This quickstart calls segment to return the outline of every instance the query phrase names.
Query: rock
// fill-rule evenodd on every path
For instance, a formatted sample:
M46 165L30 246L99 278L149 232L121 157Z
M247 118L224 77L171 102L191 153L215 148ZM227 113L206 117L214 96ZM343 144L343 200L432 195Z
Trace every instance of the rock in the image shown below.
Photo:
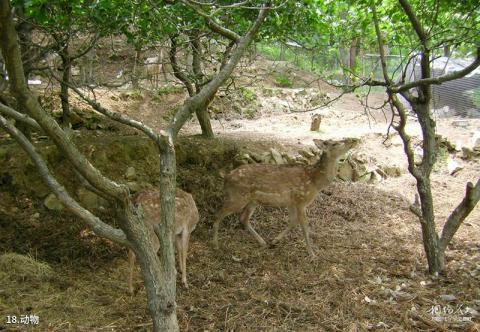
M63 204L57 199L57 197L52 193L48 195L44 201L44 205L50 210L60 211L64 209L64 208Z
M302 156L296 156L295 158L295 162L298 163L302 164L307 165L309 164L309 160Z
M85 188L82 187L77 190L77 196L82 206L90 210L93 209L100 209L98 208L104 207L108 205L107 201L96 194L90 191Z
M449 302L454 301L457 299L454 295L448 294L443 294L445 295L440 295L439 298L443 301Z
M347 160L344 162L339 164L338 172L337 177L344 181L353 181L354 179L354 170L352 166L348 160Z
M282 156L276 149L272 148L270 150L271 156L275 164L281 165L279 164L284 164L285 162L282 157Z
M467 120L454 120L456 121L452 121L452 125L456 127L458 127L467 128L469 124L469 121Z
M480 150L480 128L473 133L471 141L473 151L474 150Z
M285 161L289 164L295 164L296 161L294 157L292 157L286 153L283 153L282 156Z
M445 148L448 152L453 153L458 150L457 149L456 144L450 142L447 138L442 136L443 135L436 135L436 140L438 147Z
M356 182L369 183L369 182L371 179L372 173L365 173L361 175L358 174L354 176L354 181Z
M299 154L307 159L311 159L315 157L315 155L311 152L307 150L299 150L298 152Z
M251 156L247 153L243 153L245 154L238 155L235 157L235 161L237 165L242 165L251 163L255 163L255 159L254 161Z
M382 178L377 171L374 171L370 172L370 179L368 181L369 184L375 184L381 181L382 179Z
M253 160L257 163L261 163L263 161L263 157L259 154L251 152L250 155Z
M471 149L467 147L462 147L462 159L469 160L473 159L475 155L475 152Z
M144 187L137 182L130 181L132 182L127 182L127 185L131 193L135 193L143 189L143 188Z
M463 166L462 166L456 161L450 158L448 158L447 165L448 173L451 175L453 175L464 168Z
M136 171L134 167L130 166L132 167L128 167L124 175L127 180L131 180L130 181L135 179L137 175L136 176Z
M397 177L401 176L402 172L400 167L395 165L390 165L392 166L385 166L381 168L385 174L389 177Z
M312 116L312 119L310 131L318 131L320 130L320 126L321 122L322 119L320 114L316 114Z

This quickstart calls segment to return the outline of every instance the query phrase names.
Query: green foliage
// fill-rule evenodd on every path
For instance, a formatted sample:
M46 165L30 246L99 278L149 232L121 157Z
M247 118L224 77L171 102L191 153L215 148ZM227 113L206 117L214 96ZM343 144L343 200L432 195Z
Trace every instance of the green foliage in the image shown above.
M275 85L279 87L288 88L292 87L293 85L292 81L290 79L286 74L280 73L275 77Z
M480 109L480 88L477 88L473 90L471 95L472 101L475 106Z
M157 93L158 96L168 95L169 94L183 92L184 90L185 89L181 86L173 85L175 86L169 85L165 86L163 86L158 88Z
M257 99L257 95L250 89L246 87L240 87L240 92L243 98L246 102L252 102L256 100Z

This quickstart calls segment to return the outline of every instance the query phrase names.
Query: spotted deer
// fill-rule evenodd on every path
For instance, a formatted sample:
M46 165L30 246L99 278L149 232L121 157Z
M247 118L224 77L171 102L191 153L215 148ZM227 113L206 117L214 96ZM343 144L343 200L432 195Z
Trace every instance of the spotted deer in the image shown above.
M287 207L289 212L289 225L273 240L273 244L278 242L294 227L298 224L302 227L308 253L313 257L315 256L310 241L308 223L306 219L305 210L311 203L319 191L327 187L336 178L338 159L358 143L357 139L350 138L339 141L328 140L324 141L314 140L315 145L323 151L320 159L314 166L299 166L258 164L243 165L235 169L225 177L224 188L224 195L225 199L222 207L217 214L214 223L214 236L213 243L218 249L218 232L221 221L227 216L241 211L240 219L246 228L254 237L260 245L265 246L266 242L252 227L249 220L258 204L279 207Z
M177 188L176 190L175 205L176 209L175 213L174 236L174 241L178 257L178 262L182 275L182 283L187 289L188 287L186 272L186 261L190 236L199 221L199 214L194 200L192 195ZM153 230L153 226L160 222L161 215L160 202L160 193L158 189L149 189L138 193L134 198L134 203L141 206L143 210L143 217L146 225L151 228L152 239L156 253L161 246L157 237ZM129 272L128 285L129 293L133 295L133 276L135 260L135 255L131 249L129 249Z

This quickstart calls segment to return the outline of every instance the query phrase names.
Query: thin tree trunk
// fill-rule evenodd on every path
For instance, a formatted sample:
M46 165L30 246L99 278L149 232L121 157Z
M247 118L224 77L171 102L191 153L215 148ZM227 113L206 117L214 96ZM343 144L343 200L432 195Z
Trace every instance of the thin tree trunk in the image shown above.
M60 52L60 56L62 60L62 80L60 83L61 88L60 95L62 110L62 125L63 129L68 131L71 127L71 119L69 101L69 87L71 75L71 60L68 49L68 41L67 43Z
M209 115L207 106L196 107L195 113L201 127L202 132L202 136L206 138L214 138L214 134Z
M426 254L430 273L439 273L444 269L445 263L443 250L440 249L439 238L435 228L435 219L433 205L433 197L432 197L430 181L428 177L423 177L417 180L417 188L420 198L422 213L421 224L424 249Z
M161 246L160 265L159 265L162 275L162 286L159 291L160 311L162 320L159 325L161 331L178 331L178 326L176 312L176 280L175 257L174 249L172 240L175 220L175 204L176 182L176 158L172 135L170 131L168 136L161 136L158 145L160 152L160 173L161 203L162 208L161 215L161 222L156 228L156 232Z
M130 205L119 217L122 227L125 232L135 254L140 267L147 295L147 306L153 322L153 331L157 332L170 331L174 332L179 330L176 314L175 289L175 262L171 260L165 262L163 257L159 259L152 243L150 231L138 217ZM162 256L165 256L165 252L169 252L173 257L173 247L171 244L171 230L165 235L170 237L170 250L167 243L162 243ZM167 264L172 264L173 269L173 273L165 269Z

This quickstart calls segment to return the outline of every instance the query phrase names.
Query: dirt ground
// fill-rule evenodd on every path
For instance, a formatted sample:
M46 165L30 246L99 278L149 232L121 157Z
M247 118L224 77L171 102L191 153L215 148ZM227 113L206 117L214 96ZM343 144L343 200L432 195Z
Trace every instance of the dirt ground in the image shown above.
M312 138L358 137L363 141L358 150L375 163L400 166L403 175L372 184L336 182L319 194L308 210L316 258L308 257L301 229L295 230L275 247L260 248L251 235L240 227L237 216L227 217L220 229L221 250L215 250L210 242L212 217L221 202L221 179L218 175L219 163L197 164L190 159L179 165L179 185L192 193L199 204L201 220L192 237L187 264L190 289L178 288L177 311L182 331L451 331L480 331L480 207L475 209L458 232L447 252L447 274L434 278L427 273L419 222L408 209L414 198L415 186L413 178L408 174L400 140L395 134L384 144L388 121L381 112L371 110L368 115L355 96L349 95L327 107L306 112L301 103L289 105L288 111L269 99L307 89L307 95L319 86L295 86L291 89L274 87L271 81L266 85L274 90L273 97L264 96L257 82L251 88L257 92L260 106L254 119L223 116L212 122L219 141L232 141L245 150L275 147L281 151L294 151L313 144ZM19 269L14 273L5 272L24 261L17 258L0 260L0 330L26 330L25 324L6 324L6 316L36 314L40 320L38 331L145 331L152 328L146 308L146 296L138 273L136 277L136 295L128 296L126 283L127 269L126 250L92 235L68 212L52 212L45 209L41 201L10 185L11 179L0 180L0 254L13 252L31 257L22 266L32 266L34 272ZM480 173L480 162L476 160L467 162L454 155L449 155L464 167L453 176L448 174L446 160L440 160L432 177L438 230L448 215L461 200L467 181L476 181ZM181 102L184 93L171 92L154 99L148 92L140 98L120 98L122 91L107 91L101 98L104 105L140 119L157 130L163 126L162 114ZM254 228L269 242L287 225L287 210L259 206L252 218ZM437 132L458 145L468 145L471 131L480 127L480 119L471 119L467 128L452 126L453 118L439 118ZM193 119L181 132L194 142L201 129ZM309 132L311 115L322 114L321 131ZM372 94L372 105L382 104L383 94ZM418 127L413 120L408 132L418 138ZM333 97L338 92L322 84L323 91ZM123 164L118 164L119 170L111 169L112 174L121 177ZM95 131L81 131L95 141ZM154 164L145 167L145 173L154 172ZM114 222L106 213L105 219Z

